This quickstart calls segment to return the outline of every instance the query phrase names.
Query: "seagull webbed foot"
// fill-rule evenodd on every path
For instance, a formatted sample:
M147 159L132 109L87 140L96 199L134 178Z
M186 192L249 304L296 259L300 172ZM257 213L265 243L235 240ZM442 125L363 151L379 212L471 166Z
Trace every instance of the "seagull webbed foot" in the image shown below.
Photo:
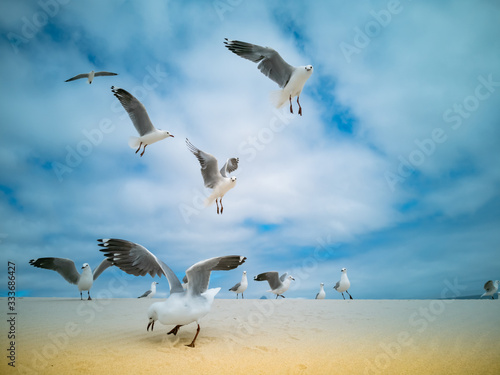
M167 333L168 334L172 334L176 335L177 334L179 329L182 325L176 325L172 330Z

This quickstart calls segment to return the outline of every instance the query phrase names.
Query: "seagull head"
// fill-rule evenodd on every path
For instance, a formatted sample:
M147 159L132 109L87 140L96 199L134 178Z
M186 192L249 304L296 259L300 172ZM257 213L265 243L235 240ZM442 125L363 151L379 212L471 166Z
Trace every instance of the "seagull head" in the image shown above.
M230 180L232 183L236 183L237 178L235 177L231 177Z
M158 129L162 134L163 138L164 139L168 137L174 137L174 135L173 135L167 131L162 130Z
M346 271L346 268L342 268L341 271L343 273L347 272Z
M307 65L306 67L305 65L305 69L307 72L311 72L312 74L313 70L313 66L311 65Z
M324 283L320 283L320 286L324 286Z
M288 279L296 281L295 280L291 275L287 277L289 278Z
M85 269L90 267L88 263L84 263L82 266L82 269Z

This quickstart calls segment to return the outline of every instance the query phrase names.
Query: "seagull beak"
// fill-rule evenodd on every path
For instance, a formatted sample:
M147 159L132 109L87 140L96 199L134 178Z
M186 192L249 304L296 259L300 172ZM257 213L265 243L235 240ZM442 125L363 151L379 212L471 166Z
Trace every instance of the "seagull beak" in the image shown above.
M174 135L170 134L170 137L174 137Z

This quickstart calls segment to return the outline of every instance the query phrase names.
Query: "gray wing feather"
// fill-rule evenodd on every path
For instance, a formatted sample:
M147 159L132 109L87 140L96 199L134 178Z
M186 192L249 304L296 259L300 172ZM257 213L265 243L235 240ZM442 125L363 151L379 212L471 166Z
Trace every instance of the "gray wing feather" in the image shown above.
M88 78L89 74L87 73L82 73L84 74L79 74L65 81L66 82L68 82L83 78Z
M188 292L192 295L198 295L205 292L208 288L211 271L224 270L230 270L235 268L244 263L247 257L232 255L234 256L227 256L217 257L198 262L186 270L186 275L188 282Z
M278 288L283 284L280 280L278 272L270 271L272 272L268 272L262 273L254 277L255 282L256 281L262 281L267 280L272 290L274 290Z
M287 278L288 274L286 271L285 273L280 276L280 281L282 282Z
M93 274L93 280L95 280L99 277L101 273L113 264L106 259L104 259L94 271Z
M143 292L145 293L140 296L137 298L141 298L146 297L152 293L152 292L153 291L149 290L145 292Z
M127 273L137 276L144 276L149 273L153 278L156 274L161 277L162 274L166 276L170 286L170 293L178 293L184 291L180 282L175 274L165 263L160 260L152 253L144 247L138 244L129 241L118 239L98 239L99 246L103 247L100 251L104 254L111 263Z
M210 188L214 188L221 179L221 172L218 171L218 163L216 158L212 155L207 153L200 150L190 143L188 139L186 139L186 143L189 150L195 155L199 162L201 166L201 170L202 176L204 180L205 187Z
M118 75L118 74L110 72L102 71L98 72L97 71L94 75L94 77L103 76L113 76Z
M491 280L490 280L486 282L484 286L484 289L488 292L494 289L493 281Z
M73 261L69 259L61 258L45 257L47 258L39 258L35 260L33 259L29 261L29 264L35 267L52 270L57 272L68 282L72 284L77 284L80 276Z
M116 88L112 85L111 89L114 95L120 102L129 115L136 129L140 136L142 136L153 131L155 129L143 104L127 91L120 88Z
M221 167L220 174L224 177L228 177L228 174L233 172L234 171L238 168L239 158L232 158L228 159L222 168Z
M230 287L229 291L233 291L233 292L237 291L240 286L241 286L241 282L238 283L231 288Z
M335 291L336 290L340 287L340 281L338 281L334 287Z
M318 299L319 293L317 293L315 299Z
M265 75L278 84L280 88L285 87L289 80L295 68L287 63L274 49L268 47L264 47L240 41L228 40L226 37L225 45L230 51L244 58L256 63L259 62L258 69Z

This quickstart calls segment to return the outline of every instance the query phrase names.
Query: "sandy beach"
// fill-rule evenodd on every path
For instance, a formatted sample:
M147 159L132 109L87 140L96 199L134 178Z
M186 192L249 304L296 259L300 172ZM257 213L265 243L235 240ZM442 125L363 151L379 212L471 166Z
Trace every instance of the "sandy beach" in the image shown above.
M157 324L153 333L146 331L146 311L149 305L160 300L116 299L86 301L54 298L21 298L16 301L15 323L10 325L6 299L2 298L3 352L9 354L10 341L14 341L15 368L9 366L10 358L2 356L2 373L51 374L113 374L117 373L158 374L405 374L427 373L444 374L500 374L500 305L497 300L292 300L216 300L210 313L200 321L201 329L195 348L186 347L194 337L196 324L182 327L177 336L165 334L173 327ZM8 333L15 329L15 339L9 341Z

